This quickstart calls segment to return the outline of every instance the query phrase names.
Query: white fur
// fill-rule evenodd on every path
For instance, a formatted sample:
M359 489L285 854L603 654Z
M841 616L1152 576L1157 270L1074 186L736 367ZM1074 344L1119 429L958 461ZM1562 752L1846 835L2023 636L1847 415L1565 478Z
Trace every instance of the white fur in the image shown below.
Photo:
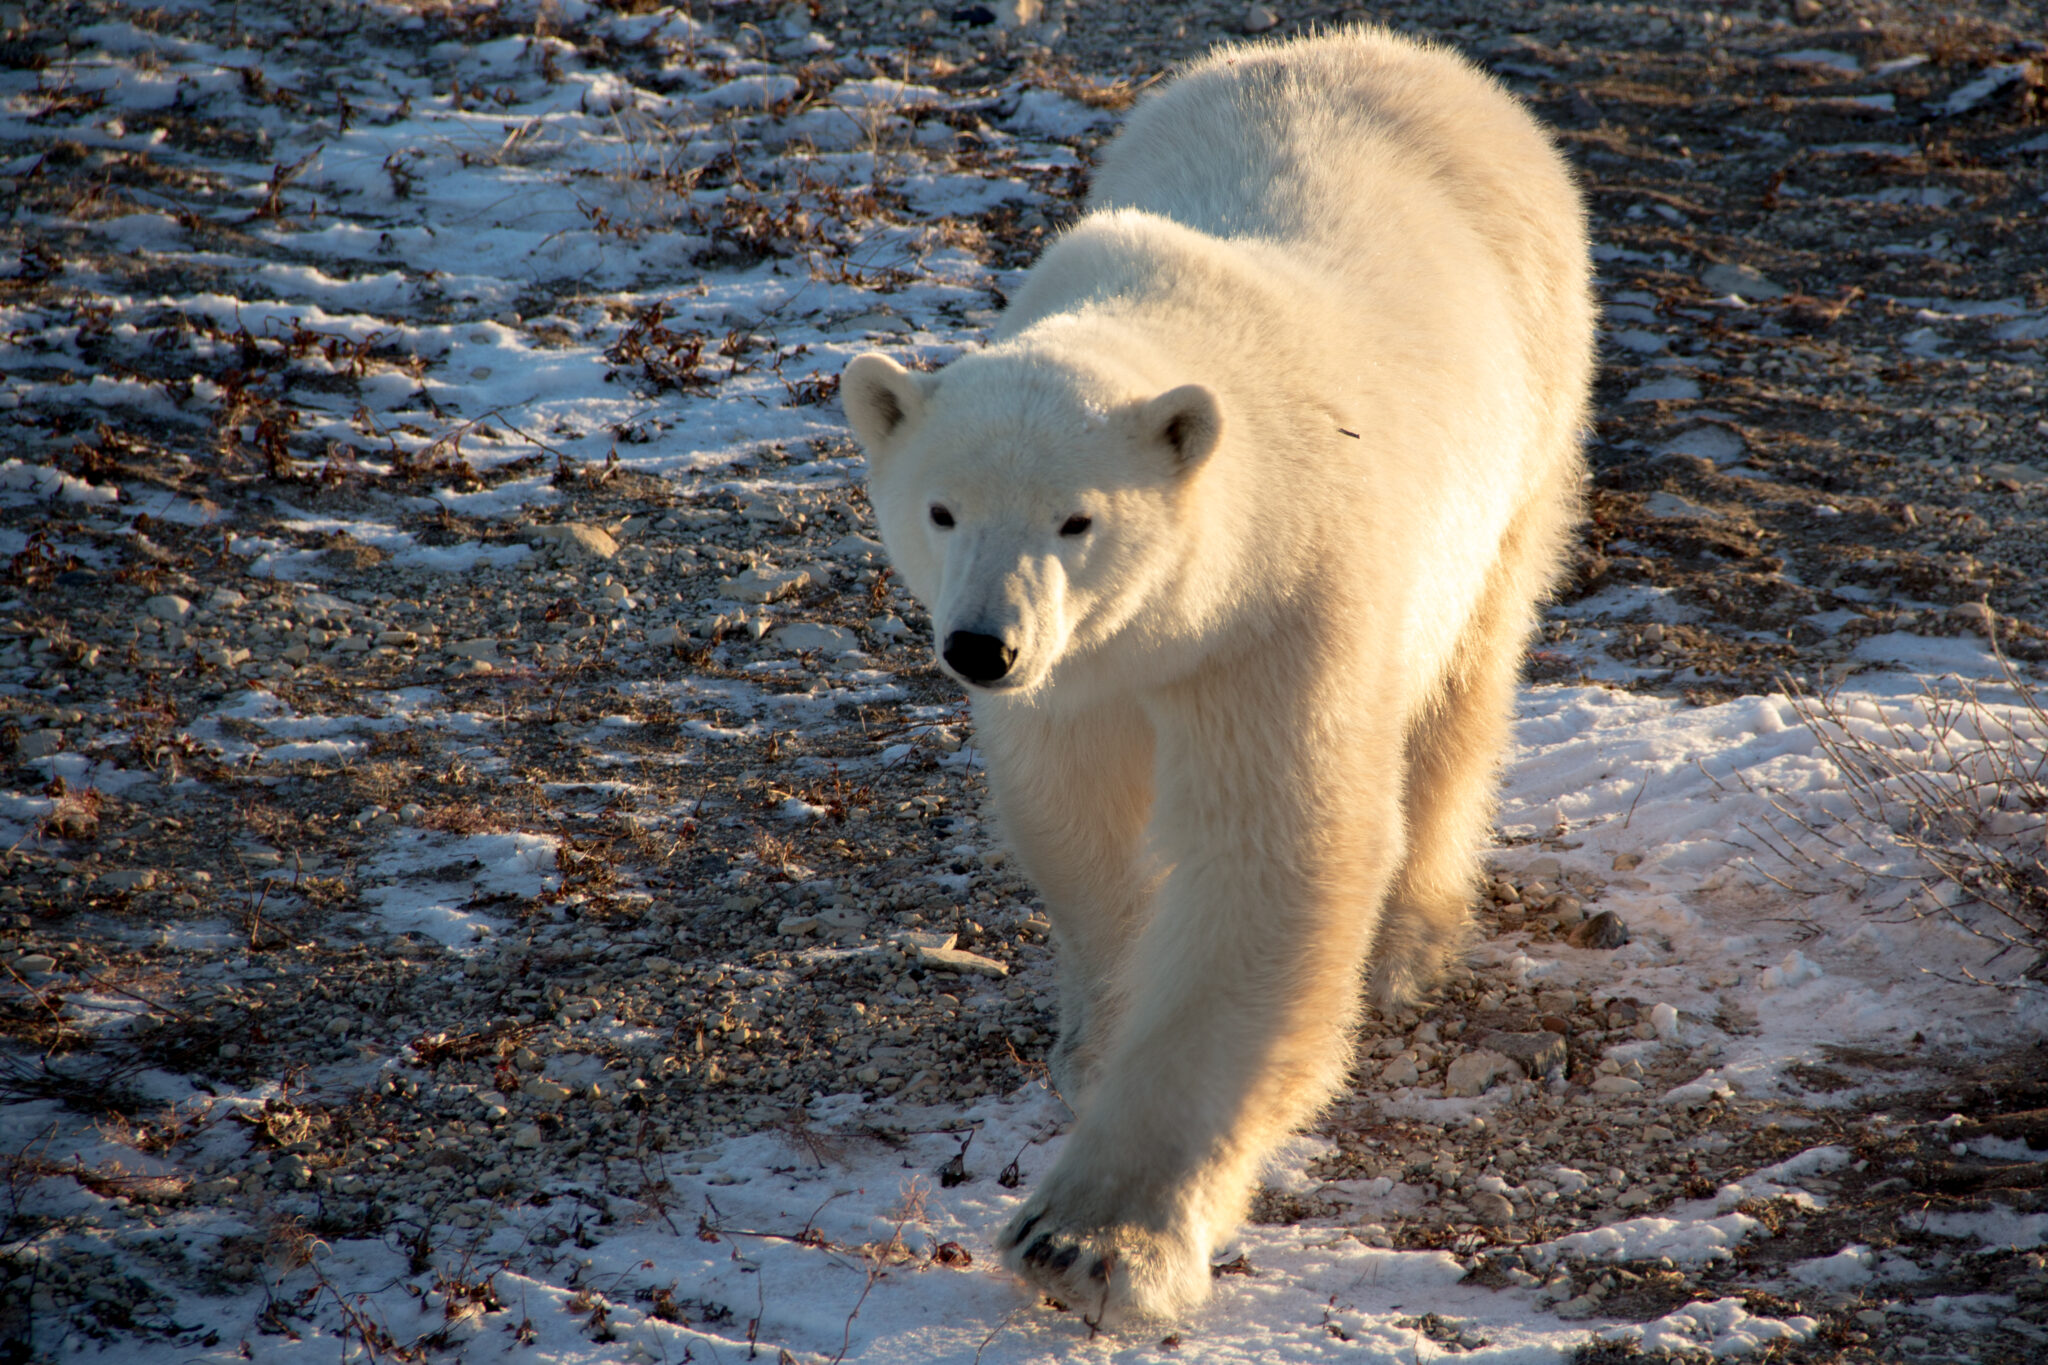
M967 631L1016 651L998 686L969 688L998 811L1021 863L1042 890L1062 952L1056 1078L1079 1118L1058 1162L1000 1239L1010 1265L1099 1323L1178 1314L1207 1293L1209 1257L1239 1222L1262 1158L1342 1081L1363 977L1383 1003L1411 996L1459 952L1522 649L1578 511L1593 322L1583 212L1565 164L1531 118L1489 79L1449 52L1365 30L1216 53L1143 104L1105 156L1086 216L1044 255L986 349L927 376L867 354L845 371L846 410L871 457L871 497L894 564L931 613L939 646Z

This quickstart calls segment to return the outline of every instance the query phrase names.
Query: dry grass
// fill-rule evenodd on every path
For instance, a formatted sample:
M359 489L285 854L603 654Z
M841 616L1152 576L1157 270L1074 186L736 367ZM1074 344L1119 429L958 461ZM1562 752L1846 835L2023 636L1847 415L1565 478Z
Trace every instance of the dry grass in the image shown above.
M1849 870L1869 882L1906 883L1910 914L1947 920L1996 947L1987 968L2003 964L1999 978L1969 977L2005 989L2037 988L2048 979L2048 706L2001 655L2002 680L1993 696L1979 683L1953 677L1928 682L1912 706L1890 709L1868 698L1845 698L1838 690L1816 693L1788 684L1792 705L1841 776L1854 818L1825 829L1767 793L1773 809L1792 829L1773 821L1769 836L1751 829L1775 853L1801 869L1832 877ZM1927 872L1892 871L1901 852ZM1808 852L1818 840L1826 852Z

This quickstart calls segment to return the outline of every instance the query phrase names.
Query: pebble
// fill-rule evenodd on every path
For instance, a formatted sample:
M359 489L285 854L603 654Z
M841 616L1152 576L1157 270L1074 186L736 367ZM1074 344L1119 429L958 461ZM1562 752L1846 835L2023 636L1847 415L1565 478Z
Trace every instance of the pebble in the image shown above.
M511 1139L512 1146L524 1150L538 1149L542 1144L542 1133L536 1124L525 1124L514 1130Z
M1382 1069L1380 1077L1383 1084L1396 1088L1416 1085L1421 1077L1414 1056L1403 1054L1394 1058Z
M1574 947L1591 950L1612 950L1627 944L1630 939L1630 932L1625 922L1613 911L1601 911L1578 925L1571 931L1568 941Z
M766 569L752 568L724 581L719 590L729 598L745 602L768 603L800 591L811 584L812 576L808 571L800 569Z
M785 649L800 653L818 651L838 654L858 649L861 645L858 636L850 630L841 627L809 623L793 623L773 629L769 637L773 643Z
M1643 1089L1641 1082L1629 1077L1614 1075L1605 1075L1596 1079L1590 1087L1595 1093L1612 1095L1637 1093Z
M955 948L937 948L920 946L914 949L916 959L919 964L933 969L1000 978L1007 977L1009 969L1005 963L967 951Z
M1527 1076L1538 1080L1567 1066L1569 1049L1565 1038L1557 1032L1546 1031L1520 1032L1493 1031L1484 1034L1475 1040L1478 1046L1512 1059Z
M1248 34L1257 34L1267 32L1278 25L1279 17L1274 10L1264 5L1251 5L1244 13L1240 22L1241 30Z
M1482 1190L1469 1195L1465 1201L1476 1218L1485 1225L1497 1227L1507 1224L1514 1216L1513 1204L1509 1199L1500 1194Z
M1740 264L1716 264L1701 272L1700 281L1703 286L1717 295L1736 295L1750 302L1778 299L1784 297L1792 291L1770 280L1752 267Z
M609 560L617 554L619 546L610 533L598 527L579 522L565 522L538 526L531 529L537 546L558 560L596 559Z
M194 605L186 598L172 594L164 594L151 597L144 602L144 610L150 617L166 622L183 622L190 616Z
M1517 1073L1520 1069L1515 1061L1499 1052L1482 1048L1460 1056L1446 1068L1444 1090L1448 1097L1475 1097L1482 1094L1498 1080Z
M65 737L60 729L43 729L23 733L17 739L15 745L17 756L24 760L31 760L50 756L63 748Z

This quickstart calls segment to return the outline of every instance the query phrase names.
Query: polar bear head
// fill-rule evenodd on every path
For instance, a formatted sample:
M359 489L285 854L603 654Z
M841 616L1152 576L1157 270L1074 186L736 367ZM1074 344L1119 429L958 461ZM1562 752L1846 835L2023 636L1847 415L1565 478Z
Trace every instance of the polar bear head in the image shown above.
M841 392L845 411L870 460L869 492L882 536L902 580L930 612L940 665L974 689L1031 694L1066 659L1096 649L1128 627L1181 572L1191 538L1185 534L1197 474L1218 446L1223 424L1217 396L1201 384L1151 388L1116 367L1071 360L1057 352L1013 343L961 359L937 374L913 373L879 353L859 355L844 370Z

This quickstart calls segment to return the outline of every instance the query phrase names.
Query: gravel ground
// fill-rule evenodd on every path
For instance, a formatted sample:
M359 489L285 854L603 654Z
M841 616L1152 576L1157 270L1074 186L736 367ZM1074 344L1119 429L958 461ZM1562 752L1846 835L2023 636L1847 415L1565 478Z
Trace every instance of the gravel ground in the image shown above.
M1009 1092L1041 1076L1050 1028L1045 921L986 828L963 699L929 664L922 614L891 584L823 378L789 387L823 433L751 449L740 464L660 477L590 444L420 402L363 416L357 444L310 437L316 403L419 382L428 363L378 336L204 325L179 301L251 288L242 272L301 263L258 225L318 213L267 149L347 114L351 62L536 33L645 90L698 89L688 56L596 38L587 22L465 5L170 7L0 5L13 123L0 242L8 467L0 470L0 749L15 840L0 856L0 1094L98 1126L134 1152L126 1165L54 1167L31 1144L8 1157L13 1190L54 1174L115 1201L114 1226L14 1197L0 1234L0 1334L21 1361L63 1343L200 1340L170 1309L188 1293L275 1280L308 1238L398 1238L426 1261L524 1203L561 1205L560 1237L663 1201L655 1163L724 1135L778 1127L815 1142L897 1139L936 1107ZM2038 8L1798 2L1722 13L1637 5L1419 3L1398 17L1488 63L1554 126L1590 190L1608 327L1582 570L1531 662L1532 682L1585 681L1705 702L1895 664L1928 671L1992 635L2023 672L2048 658L2048 66ZM1952 1209L2046 1209L2038 1159L1994 1160L1959 1144L1978 1136L2048 1148L2048 1055L2033 1038L1968 1058L1841 1054L1797 1076L1806 1098L1652 1100L1697 1073L1715 1045L1663 1046L1647 1001L1505 987L1480 974L1452 982L1426 1010L1366 1025L1354 1093L1324 1121L1323 1178L1411 1189L1406 1215L1355 1229L1374 1244L1456 1250L1479 1283L1542 1284L1564 1313L1648 1318L1710 1293L1822 1324L1782 1359L2026 1360L2048 1356L2048 1265L2039 1249L1964 1255L1906 1217ZM760 70L793 74L798 104L849 80L897 76L946 95L909 152L970 176L985 172L989 110L1024 80L1114 111L1173 62L1246 30L1282 35L1365 15L1357 7L1053 4L1017 29L918 6L822 1L804 17L767 5L715 4L709 19ZM1531 1257L1522 1248L1716 1190L1824 1140L1852 1153L1824 1210L1764 1197L1742 1207L1779 1235L1712 1267ZM608 433L616 449L662 439L660 411L721 382L656 314L550 280L520 293L510 323L656 414ZM291 81L125 111L70 87L117 19L177 43L289 52ZM1070 216L1106 124L1064 136L1075 166L1031 169L1032 197L926 223L1000 279ZM1601 945L1603 885L1540 859L1499 877L1481 917L1488 938ZM698 269L738 268L811 231L823 259L907 211L886 194L795 224L764 209L696 226ZM1783 1289L1784 1266L1853 1241L1917 1265L1913 1289ZM1402 1085L1474 1094L1506 1083L1524 1097L1492 1122L1457 1131L1391 1114L1382 1098ZM121 223L144 207L179 215L200 249L174 261L124 245ZM196 1208L217 1208L251 1229L200 1258L157 1230ZM806 1105L855 1088L876 1102L866 1132L812 1132ZM1341 1198L1269 1190L1261 1222L1347 1221ZM786 353L758 318L726 334L731 374ZM97 375L161 388L170 409L111 417ZM1992 1317L1924 1319L1910 1305L1941 1295L2007 1296ZM761 133L735 121L728 163L698 164L693 186L740 178ZM166 1075L249 1100L198 1112L160 1102ZM414 317L466 329L499 313L428 295ZM112 116L162 135L126 150L82 134ZM885 270L863 327L896 334ZM406 907L449 900L462 912L400 931ZM962 338L1000 302L999 289L953 318ZM405 533L402 545L352 534L367 518ZM1455 1352L1456 1327L1417 1327Z

